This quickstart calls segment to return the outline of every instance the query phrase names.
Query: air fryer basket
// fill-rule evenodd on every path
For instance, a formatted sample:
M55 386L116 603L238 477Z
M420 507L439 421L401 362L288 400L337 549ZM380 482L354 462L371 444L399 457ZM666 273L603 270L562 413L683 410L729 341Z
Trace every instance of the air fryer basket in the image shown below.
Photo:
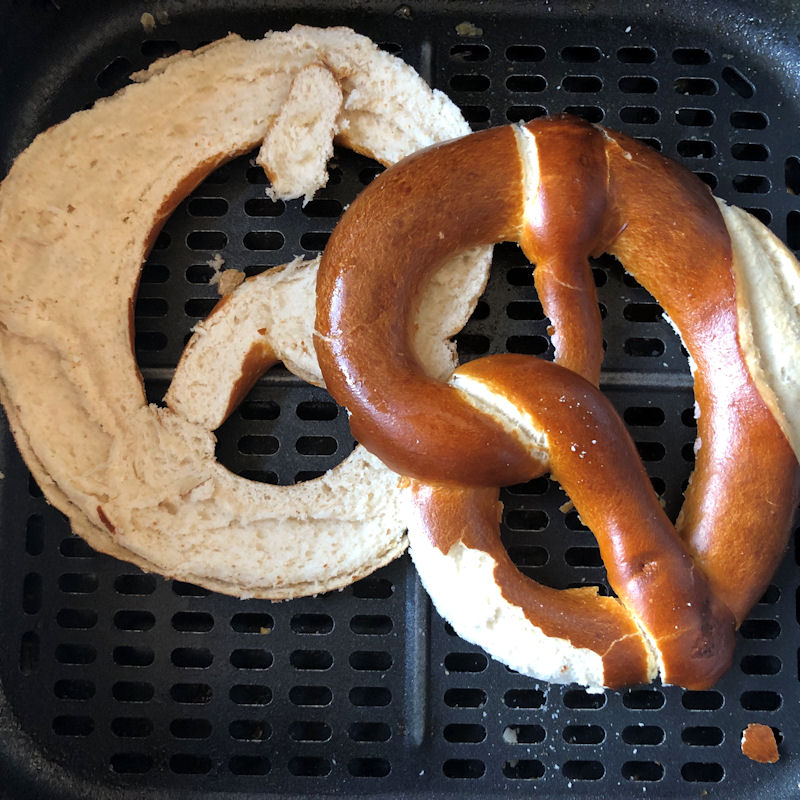
M797 556L794 543L772 585L742 627L733 667L713 690L698 692L656 685L600 694L530 681L488 658L480 649L458 639L431 607L406 556L342 592L289 602L241 601L150 575L90 550L46 502L27 470L3 424L0 503L0 796L86 798L354 795L373 796L519 795L605 797L796 797L800 793ZM800 249L800 15L790 2L761 2L752 14L742 4L682 3L407 3L264 3L253 0L155 3L12 0L0 4L0 109L0 176L37 132L124 85L130 72L159 57L236 31L251 38L294 23L351 25L402 57L458 103L475 129L565 110L625 131L688 166L720 196L750 210L796 250ZM373 162L338 150L326 186L310 204L268 202L262 172L243 156L212 174L172 215L144 268L136 309L136 351L151 400L159 402L191 328L216 302L208 263L216 254L250 274L322 249L341 211L378 170ZM594 262L607 346L602 386L624 417L669 514L676 515L693 460L693 395L685 354L654 300L611 258ZM325 394L277 368L264 377L220 432L218 456L231 469L249 477L283 484L312 477L341 461L353 445L345 413ZM543 478L504 490L504 541L523 572L555 586L606 585L596 543L553 483ZM489 288L457 343L463 360L506 350L553 357L529 268L515 246L498 246ZM752 721L773 726L782 750L778 765L758 765L740 755L740 732ZM140 18L152 11L156 30L146 33Z

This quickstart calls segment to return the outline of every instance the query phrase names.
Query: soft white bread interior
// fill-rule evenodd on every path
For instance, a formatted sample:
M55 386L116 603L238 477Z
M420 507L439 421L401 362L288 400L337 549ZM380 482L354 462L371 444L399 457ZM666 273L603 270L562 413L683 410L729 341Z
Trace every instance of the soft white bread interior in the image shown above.
M731 239L732 245L740 339L748 368L764 400L779 423L796 455L800 456L800 376L796 367L800 360L800 315L796 312L800 306L800 265L786 245L768 228L747 212L718 198L718 203Z
M569 640L549 635L529 620L522 609L507 599L495 579L496 562L491 555L478 549L469 548L459 541L445 555L430 541L427 531L416 524L410 508L411 519L409 526L410 553L421 580L440 615L450 623L459 636L481 647L498 660L524 675L555 683L577 683L601 692L604 682L604 671L602 657L588 648L576 647Z
M293 28L251 43L233 35L193 53L180 53L135 76L139 82L41 134L18 158L0 190L0 393L21 451L48 499L69 516L73 529L97 548L156 571L237 595L283 598L338 588L394 558L405 545L395 477L360 449L343 463L336 475L285 488L238 478L215 461L213 433L170 409L148 406L131 347L132 305L142 264L157 229L182 197L220 163L258 147L285 103L296 75L310 64L324 63L341 88L344 100L337 122L339 139L387 164L425 145L469 131L456 107L438 92L431 91L411 68L348 29ZM343 495L343 485L358 487L358 498Z

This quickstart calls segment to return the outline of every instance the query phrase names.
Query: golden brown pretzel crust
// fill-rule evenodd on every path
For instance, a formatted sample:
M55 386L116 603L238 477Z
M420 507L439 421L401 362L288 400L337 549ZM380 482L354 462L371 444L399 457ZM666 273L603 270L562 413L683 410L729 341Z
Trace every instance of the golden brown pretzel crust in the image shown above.
M528 123L525 131L508 127L488 130L417 154L385 173L360 195L334 232L323 256L318 281L317 350L323 375L333 396L350 409L353 435L395 470L427 483L464 487L508 485L541 473L546 464L492 418L476 411L455 388L426 378L410 346L408 322L425 280L449 253L465 247L505 240L517 241L537 266L537 288L554 327L556 359L596 385L603 352L596 298L587 255L611 252L655 296L677 327L694 363L700 449L678 528L683 547L664 516L652 530L655 496L648 480L624 491L629 502L651 511L636 520L639 528L606 530L609 581L657 641L665 666L664 680L698 688L712 684L730 661L733 631L765 589L784 551L798 497L798 462L748 372L739 343L729 236L715 202L702 181L631 138L565 116ZM443 549L450 547L438 522L453 524L459 503L471 509L471 519L490 519L488 494L440 488L426 492L415 489ZM549 368L523 367L524 358L511 369L470 364L462 373L495 371L489 382L516 403L531 404L528 380L544 381ZM516 139L533 134L539 165L538 188L531 208L525 208L525 169ZM582 499L582 516L607 514L608 487ZM668 607L674 595L687 604L678 623ZM622 453L630 439L620 433L615 448ZM504 577L507 592L512 580L510 569ZM656 535L657 548L644 547ZM636 553L651 552L643 562Z

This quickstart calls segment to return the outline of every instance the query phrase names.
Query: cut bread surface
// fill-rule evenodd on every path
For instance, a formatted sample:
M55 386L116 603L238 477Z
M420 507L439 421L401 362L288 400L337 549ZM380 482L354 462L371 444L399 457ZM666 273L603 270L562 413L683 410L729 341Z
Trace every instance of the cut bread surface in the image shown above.
M131 346L131 309L141 267L158 228L181 199L220 163L257 148L272 130L274 140L262 155L270 159L289 136L316 161L313 174L297 176L291 194L312 193L332 137L387 164L434 141L464 135L469 129L454 104L429 88L410 67L347 28L317 29L300 26L250 42L233 35L194 52L163 59L135 77L136 83L41 134L18 158L0 190L0 391L20 449L48 499L68 516L73 528L94 547L148 569L237 595L283 598L340 588L396 557L405 548L404 521L398 507L398 478L360 448L332 473L296 486L274 486L241 479L216 462L211 422L147 404ZM275 347L296 358L302 378L317 375L308 338L313 322L305 299L296 309L283 311L294 327L276 337ZM310 111L326 118L318 124L295 126L311 96L306 80L320 79L333 107ZM473 271L471 297L477 298L485 280L488 257L486 250L461 263ZM292 286L291 270L269 280L290 293L309 292L313 310L313 278ZM429 344L437 369L453 361L451 343ZM466 300L446 321L447 330L458 331L470 312ZM215 387L224 400L231 387ZM237 360L230 348L221 357Z

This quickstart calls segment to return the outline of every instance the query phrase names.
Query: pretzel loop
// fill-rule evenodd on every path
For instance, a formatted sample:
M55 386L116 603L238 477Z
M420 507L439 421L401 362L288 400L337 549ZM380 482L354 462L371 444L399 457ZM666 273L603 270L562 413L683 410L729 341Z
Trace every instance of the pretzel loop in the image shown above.
M0 184L0 397L22 454L49 501L68 516L72 529L93 547L152 571L231 594L283 599L341 588L397 556L406 548L405 523L399 511L398 477L360 448L325 475L287 487L235 475L216 459L213 432L262 372L279 359L306 378L318 379L311 340L315 267L290 265L241 285L199 326L168 393L168 408L149 404L134 352L134 302L143 263L163 223L186 195L217 167L256 148L274 198L310 197L328 179L327 164L335 142L388 165L423 146L467 133L469 127L454 104L430 87L407 65L350 29L297 26L249 42L234 34L198 49L158 60L121 91L38 135ZM454 352L448 339L485 282L486 253L461 253L460 290L445 282L436 289L446 314L423 313L418 325L423 361L434 375L451 368Z
M350 410L353 435L392 468L413 478L414 518L408 533L421 578L446 616L466 619L471 599L463 584L484 580L488 569L495 583L469 611L474 618L487 617L480 632L466 623L458 631L498 653L515 668L549 679L617 686L649 680L660 671L663 681L697 689L712 685L731 663L735 629L765 588L785 548L798 495L797 459L749 373L739 342L730 237L716 203L700 181L654 151L625 136L565 116L489 130L414 155L376 180L354 203L332 235L322 259L318 281L316 350L331 395ZM659 302L676 326L695 365L695 393L699 410L697 466L676 531L664 515L625 427L597 389L603 341L588 257L604 252L612 253ZM458 369L446 385L426 376L414 354L408 321L425 283L448 253L470 245L516 240L536 266L536 286L552 325L558 366L521 356L484 358ZM565 487L597 538L617 600L582 591L553 592L519 576L498 541L496 490L490 488L530 479L548 468ZM512 653L523 629L532 649L543 640L558 657L545 667ZM517 614L518 627L503 634L498 607Z

